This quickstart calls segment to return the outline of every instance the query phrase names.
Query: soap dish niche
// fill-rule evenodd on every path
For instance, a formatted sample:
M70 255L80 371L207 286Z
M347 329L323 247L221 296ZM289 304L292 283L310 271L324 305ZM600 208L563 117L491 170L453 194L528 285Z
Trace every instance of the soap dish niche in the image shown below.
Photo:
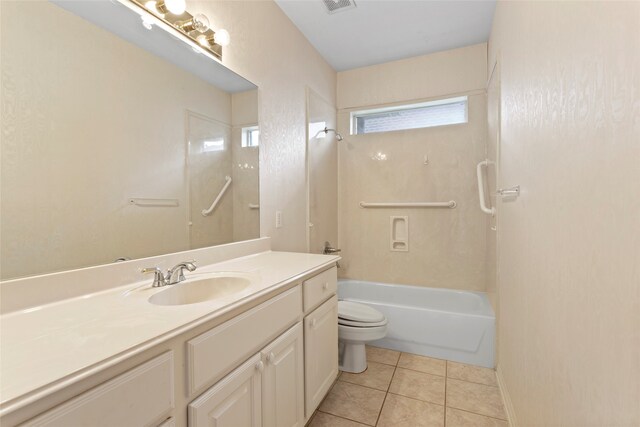
M408 231L408 216L390 216L390 251L409 252Z

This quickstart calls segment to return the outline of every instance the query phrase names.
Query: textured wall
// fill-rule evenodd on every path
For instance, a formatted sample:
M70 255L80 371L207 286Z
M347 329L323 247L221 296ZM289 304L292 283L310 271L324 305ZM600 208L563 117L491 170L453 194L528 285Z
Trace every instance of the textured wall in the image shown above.
M487 217L479 210L475 165L485 157L486 123L486 44L338 73L340 103L354 107L339 110L338 127L345 140L339 143L339 237L343 259L339 275L351 278L436 287L485 291L485 248ZM398 102L405 95L404 101L447 96L446 89L451 94L469 93L469 122L464 124L360 135L349 135L350 114L353 110L374 107L366 103L375 100L376 105ZM425 201L446 201L454 199L458 204L457 209L361 209L358 202ZM390 219L392 215L409 216L409 252L390 251ZM423 164L427 155L428 165Z
M305 87L308 86L329 102L335 105L336 74L273 1L187 1L188 8L192 13L203 12L210 18L214 28L226 27L231 36L231 44L224 50L223 63L230 68L259 86L259 117L261 129L260 168L261 236L272 236L272 247L277 250L307 251L307 219ZM275 229L275 210L283 210L283 228Z
M498 223L500 316L499 367L519 426L640 426L640 142L640 2L499 2L490 43L490 58L498 58L501 70L502 114L499 186L522 185L522 195L516 202L498 204Z
M484 88L486 81L487 44L483 43L476 45L365 67L359 68L338 73L338 84L337 107L342 109L399 102L415 99L437 97Z

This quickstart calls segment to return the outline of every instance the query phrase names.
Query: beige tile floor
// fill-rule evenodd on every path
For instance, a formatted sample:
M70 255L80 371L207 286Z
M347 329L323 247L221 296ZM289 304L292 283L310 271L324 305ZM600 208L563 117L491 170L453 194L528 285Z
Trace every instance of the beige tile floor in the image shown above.
M361 427L365 426L398 427L508 427L501 397L494 370L374 347L367 347L368 370L360 374L341 373L333 387L310 421L307 427Z

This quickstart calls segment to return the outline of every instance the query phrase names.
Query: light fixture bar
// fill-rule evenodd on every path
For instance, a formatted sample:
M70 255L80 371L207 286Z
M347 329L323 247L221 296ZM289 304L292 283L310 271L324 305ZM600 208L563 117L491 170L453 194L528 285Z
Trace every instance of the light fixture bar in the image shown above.
M131 3L140 8L145 12L150 14L163 23L178 31L203 50L211 54L218 60L222 60L222 45L216 42L216 32L208 27L208 20L205 15L199 14L192 15L185 10L178 14L172 13L171 9L167 5L177 1L167 0L150 1L144 0L117 0L122 3ZM183 8L174 8L174 12L180 12ZM203 37L207 42L202 44ZM224 35L226 30L220 30Z

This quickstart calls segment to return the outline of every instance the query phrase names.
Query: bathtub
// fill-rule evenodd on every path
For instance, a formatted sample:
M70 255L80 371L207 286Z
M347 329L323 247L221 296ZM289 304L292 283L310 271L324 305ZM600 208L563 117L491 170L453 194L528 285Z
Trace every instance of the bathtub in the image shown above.
M345 279L339 279L338 284L338 298L368 305L382 312L388 320L388 332L385 338L370 343L375 346L485 367L493 368L495 355L495 315L486 294L480 292L462 291L382 283Z

